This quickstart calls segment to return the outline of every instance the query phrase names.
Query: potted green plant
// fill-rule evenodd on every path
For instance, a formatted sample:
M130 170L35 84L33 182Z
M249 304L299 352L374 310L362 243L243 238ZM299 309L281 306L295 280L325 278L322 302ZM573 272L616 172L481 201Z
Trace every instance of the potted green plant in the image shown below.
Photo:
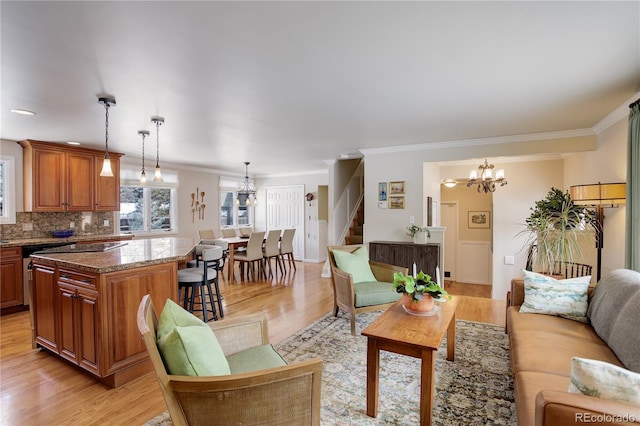
M529 217L525 220L526 228L518 234L527 234L528 237L523 248L527 250L527 264L526 269L533 270L536 265L544 272L553 273L556 262L564 263L573 262L582 256L580 241L594 241L595 234L587 231L591 228L597 231L596 223L594 214L583 206L574 204L568 191L564 192L558 188L552 187L545 198L536 202Z
M431 311L433 309L435 301L444 302L452 297L436 282L432 280L431 276L421 271L414 276L410 275L405 275L399 272L394 273L393 286L396 292L403 294L403 304L406 310L410 313L423 313Z
M414 243L419 244L426 244L429 237L431 237L430 231L427 227L423 227L413 224L407 228L407 235L413 238Z

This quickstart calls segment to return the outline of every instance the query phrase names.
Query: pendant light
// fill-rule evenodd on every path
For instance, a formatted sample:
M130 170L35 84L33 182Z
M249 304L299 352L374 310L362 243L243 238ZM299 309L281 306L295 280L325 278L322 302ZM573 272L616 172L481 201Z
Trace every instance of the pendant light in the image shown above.
M108 150L108 141L109 135L108 131L109 121L109 108L116 105L116 101L114 97L110 96L103 97L99 97L98 100L99 103L104 105L105 111L105 154L102 169L100 173L100 177L113 177L113 171L112 171L110 158Z
M241 184L237 192L236 204L240 205L240 201L241 195L244 199L245 205L248 206L250 205L250 198L253 197L253 201L255 206L257 204L256 189L253 183L249 180L248 171L248 167L251 162L244 162L245 166L245 176L244 180Z
M160 126L164 123L164 117L156 116L152 116L151 121L156 125L157 141L157 154L154 179L152 180L162 182L163 180L161 173L161 170L159 164L159 130Z
M140 183L144 185L147 181L145 169L145 156L144 149L145 137L149 135L150 133L149 131L145 130L138 130L138 134L142 136L142 168L140 178Z

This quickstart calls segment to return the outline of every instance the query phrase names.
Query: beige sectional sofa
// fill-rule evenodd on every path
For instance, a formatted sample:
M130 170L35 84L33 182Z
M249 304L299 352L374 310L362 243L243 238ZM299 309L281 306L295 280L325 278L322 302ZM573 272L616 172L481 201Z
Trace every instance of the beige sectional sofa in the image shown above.
M509 336L516 405L519 425L549 425L560 426L578 424L602 425L623 424L640 424L640 407L627 403L568 392L571 374L572 356L604 361L638 373L640 369L640 273L627 270L616 270L602 279L591 293L587 315L589 322L584 323L556 316L518 312L525 298L523 279L514 279L511 283L511 290L507 296L507 311L506 326Z

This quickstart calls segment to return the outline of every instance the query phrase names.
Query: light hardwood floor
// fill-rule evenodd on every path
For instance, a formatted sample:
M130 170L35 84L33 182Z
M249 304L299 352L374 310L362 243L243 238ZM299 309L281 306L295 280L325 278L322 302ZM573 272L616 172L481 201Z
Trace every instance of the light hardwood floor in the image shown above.
M116 389L111 389L59 359L45 352L31 347L28 311L0 317L0 408L2 425L129 425L142 424L167 409L154 375L150 373ZM333 306L331 278L320 278L322 264L297 262L297 272L269 281L256 283L237 281L231 286L221 279L221 292L224 296L225 318L238 317L249 313L262 312L268 317L271 343L277 343L331 311ZM490 299L490 287L446 282L446 290L461 297L456 318L504 325L505 306L504 301ZM348 317L342 313L345 323L345 327L349 327Z

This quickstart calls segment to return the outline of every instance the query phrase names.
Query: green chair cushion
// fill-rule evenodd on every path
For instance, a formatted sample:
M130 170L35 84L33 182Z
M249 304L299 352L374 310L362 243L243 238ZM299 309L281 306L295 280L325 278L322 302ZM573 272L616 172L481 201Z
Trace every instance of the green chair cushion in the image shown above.
M269 344L247 349L234 354L229 355L227 358L230 370L234 374L255 371L287 365L287 363L275 349Z
M177 326L158 341L157 344L169 374L189 376L217 376L230 374L231 370L220 345L211 328L207 326Z
M187 311L170 299L167 300L159 318L156 334L156 339L157 341L161 339L169 333L177 326L185 327L192 326L201 326L209 328L202 320Z
M392 283L375 281L362 282L354 284L355 302L355 308L384 304L397 301L402 295L394 290Z
M366 246L363 246L352 253L338 250L333 250L333 254L336 264L339 269L352 275L353 282L355 283L376 281L376 279L372 272L370 267L368 254Z

